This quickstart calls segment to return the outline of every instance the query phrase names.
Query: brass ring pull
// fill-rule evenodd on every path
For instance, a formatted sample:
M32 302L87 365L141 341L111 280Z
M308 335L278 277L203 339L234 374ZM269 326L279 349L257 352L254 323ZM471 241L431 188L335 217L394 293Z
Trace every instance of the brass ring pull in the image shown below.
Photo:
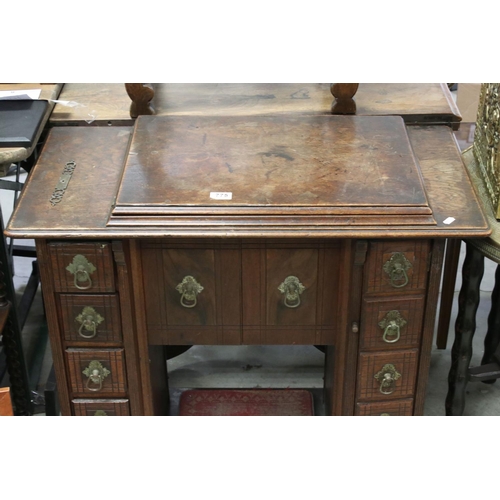
M89 335L86 335L82 332L84 327L87 331L88 329L88 324L82 323L78 331L78 334L83 338L87 339L91 339L95 337L97 333L97 330L96 325L94 321L91 321L90 326L91 326L91 330L93 333Z
M183 307L188 308L194 308L197 304L197 295L203 291L204 287L196 281L193 277L188 275L184 277L181 283L176 286L176 290L181 294L180 303Z
M395 343L399 341L401 333L401 328L407 324L406 320L402 317L399 311L393 310L394 311L389 311L383 319L383 320L378 323L379 327L384 330L383 337L383 341L387 343Z
M374 377L380 384L380 392L385 395L389 395L393 393L395 389L395 382L402 376L397 371L394 365L390 364L386 364Z
M105 320L101 315L96 312L94 308L88 306L83 308L82 312L74 319L81 324L78 333L82 338L86 339L90 339L94 338L97 334L97 326ZM84 330L92 333L88 334L84 334Z
M389 275L389 279L391 286L395 288L400 288L404 287L409 283L409 279L408 272L412 265L403 253L397 253L393 254L391 258L384 264L383 268L385 272Z
M78 269L75 273L74 278L74 283L75 287L81 290L86 290L91 288L92 286L92 281L89 274L86 270L82 269ZM78 284L78 281L82 282L86 282L89 283L85 286L82 286Z
M83 374L88 377L86 384L86 387L89 391L96 392L100 391L102 389L103 381L111 372L107 369L97 360L94 360L90 362L88 367L83 370ZM98 387L91 386L91 384L97 385Z
M92 281L90 275L97 269L92 263L87 260L85 256L78 254L73 259L72 263L67 266L66 268L70 273L74 275L74 285L77 289L82 290L89 290L92 286Z
M383 336L383 341L387 343L393 343L397 342L400 338L400 327L394 322L392 322L385 328ZM394 339L390 340L389 341L388 336L392 336L394 335L393 331L396 330L396 336Z
M284 296L284 305L288 308L295 308L299 307L301 303L300 296L306 288L299 280L296 276L289 276L279 285L278 289Z

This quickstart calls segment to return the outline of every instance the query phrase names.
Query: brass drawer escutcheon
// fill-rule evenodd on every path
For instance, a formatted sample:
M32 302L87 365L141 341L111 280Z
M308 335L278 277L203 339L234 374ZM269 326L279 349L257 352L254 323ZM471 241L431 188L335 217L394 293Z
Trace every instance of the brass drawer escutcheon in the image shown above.
M393 254L391 258L384 264L383 269L389 276L390 284L395 288L402 288L406 286L409 281L408 272L412 265L403 253L398 252Z
M294 308L299 307L301 303L300 296L306 288L299 280L296 276L289 276L279 285L278 289L284 296L284 305L289 308Z
M106 368L97 360L92 360L82 373L89 378L86 383L86 388L91 391L96 392L100 391L104 380L111 372ZM92 383L98 386L97 388L91 386Z
M108 414L103 410L97 410L94 414L93 416L108 416Z
M86 257L78 253L73 259L72 263L67 266L66 268L70 273L74 275L74 286L81 290L89 290L92 286L92 281L90 276L95 270L96 272L96 267L92 263L88 261ZM78 283L86 283L86 285L81 285Z
M197 304L197 295L203 291L204 287L196 281L193 277L188 275L184 277L181 283L176 286L176 290L181 294L180 302L183 307L188 308L194 308Z
M407 321L401 316L400 312L396 310L392 310L387 313L383 320L378 323L379 327L384 331L383 336L383 341L387 343L394 343L398 342L400 338L401 328L407 324Z
M395 389L394 384L401 376L397 371L394 365L390 364L386 364L374 377L380 384L380 392L385 395L389 395L393 393Z
M82 338L87 339L91 339L95 337L97 333L97 326L104 321L104 318L96 312L94 308L88 306L83 308L82 312L74 319L81 324L78 333ZM84 334L84 330L92 333L89 335Z

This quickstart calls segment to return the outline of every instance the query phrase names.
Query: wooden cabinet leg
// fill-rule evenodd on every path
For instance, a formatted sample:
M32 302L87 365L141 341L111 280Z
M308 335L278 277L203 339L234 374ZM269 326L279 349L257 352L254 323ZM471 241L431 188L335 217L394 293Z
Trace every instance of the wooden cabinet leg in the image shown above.
M476 314L480 299L480 285L484 271L484 257L482 253L466 241L466 255L462 270L463 281L458 300L458 314L455 326L455 337L451 354L451 367L448 379L449 388L445 403L446 415L462 415L465 407L465 391L468 380L468 373L470 361L472 354L472 341L476 326Z
M448 239L446 243L446 254L442 282L442 290L441 295L439 317L436 340L437 349L446 349L449 328L454 295L455 286L461 245L461 239Z

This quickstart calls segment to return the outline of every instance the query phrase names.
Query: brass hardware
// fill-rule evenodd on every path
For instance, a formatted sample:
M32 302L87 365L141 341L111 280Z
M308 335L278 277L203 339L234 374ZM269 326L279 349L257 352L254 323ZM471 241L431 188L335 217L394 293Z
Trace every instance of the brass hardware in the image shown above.
M400 336L401 328L405 326L407 322L401 315L399 311L393 310L387 313L383 320L378 323L379 327L384 330L383 337L383 341L387 343L395 343L400 340Z
M196 306L197 302L197 296L204 288L191 276L185 276L180 284L176 285L176 289L181 295L180 303L183 307L188 308L192 308Z
M72 175L76 167L76 163L73 161L69 161L71 162L67 162L60 177L57 185L49 201L54 206L61 201L65 191L68 185Z
M97 326L104 321L104 318L96 312L94 308L88 306L83 308L82 312L74 319L81 324L78 333L81 337L86 339L90 339L95 337L97 333ZM93 332L89 335L84 335L83 330L90 332Z
M284 305L289 308L295 308L301 305L300 296L306 288L299 280L296 276L289 276L279 285L278 289L284 296Z
M379 416L390 416L390 414L388 413L383 413Z
M351 327L352 333L356 333L355 334L359 332L359 326L357 322L353 322Z
M108 416L108 414L103 410L97 410L94 414L94 416Z
M92 281L90 275L97 269L94 265L87 260L85 256L78 254L73 259L72 263L67 266L66 268L70 273L74 275L74 283L75 287L81 290L86 290L92 288ZM79 285L79 283L88 283L85 286Z
M407 272L413 266L408 260L403 253L398 252L393 254L391 258L384 264L383 268L385 272L389 275L390 283L393 287L397 288L401 288L407 285L409 281L409 278Z
M390 364L386 364L374 377L380 384L380 392L385 395L388 395L393 393L395 389L395 382L402 376L397 371L394 365Z
M483 83L481 86L476 124L472 149L475 158L479 168L479 173L486 189L487 195L491 201L496 219L500 219L500 185L499 181L500 171L500 83Z
M103 366L100 362L96 360L92 360L82 373L89 378L88 379L86 384L86 388L91 391L96 392L101 390L102 388L103 381L111 372ZM91 383L99 386L97 388L91 387Z

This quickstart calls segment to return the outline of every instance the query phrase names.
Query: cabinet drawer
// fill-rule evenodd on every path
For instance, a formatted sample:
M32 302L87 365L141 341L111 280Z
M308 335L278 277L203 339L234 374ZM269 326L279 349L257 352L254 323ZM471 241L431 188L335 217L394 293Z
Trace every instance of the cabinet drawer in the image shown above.
M413 350L395 351L388 353L360 354L359 358L357 392L357 399L360 401L371 400L387 400L397 398L403 398L413 396L415 388L418 356L418 349Z
M388 402L366 403L358 403L356 406L356 410L355 414L361 416L412 416L413 412L413 398L404 400Z
M424 295L411 297L397 298L364 298L363 305L361 323L360 350L376 349L381 350L415 347L419 347L422 327L424 306Z
M60 300L64 338L67 342L78 343L96 344L105 343L122 343L120 312L119 303L117 295L98 295L60 294Z
M430 243L426 240L396 241L391 240L387 241L375 242L370 244L369 253L367 257L365 288L366 293L377 293L388 292L392 293L396 291L404 293L409 291L422 290L426 289L428 261L430 248Z
M340 246L337 242L300 244L295 247L293 242L264 242L260 241L214 242L205 244L192 242L192 247L175 241L141 241L141 256L148 337L151 344L332 344L338 323L339 281L339 262Z
M123 349L103 349L99 350L87 349L68 349L66 352L70 383L71 390L74 396L97 397L95 398L110 397L122 397L126 395L126 378L124 358L124 353Z
M75 416L130 416L129 401L127 400L108 400L104 399L100 400L72 400L73 412Z
M49 248L53 277L54 288L56 292L98 293L115 292L115 284L112 254L110 243L49 243Z

